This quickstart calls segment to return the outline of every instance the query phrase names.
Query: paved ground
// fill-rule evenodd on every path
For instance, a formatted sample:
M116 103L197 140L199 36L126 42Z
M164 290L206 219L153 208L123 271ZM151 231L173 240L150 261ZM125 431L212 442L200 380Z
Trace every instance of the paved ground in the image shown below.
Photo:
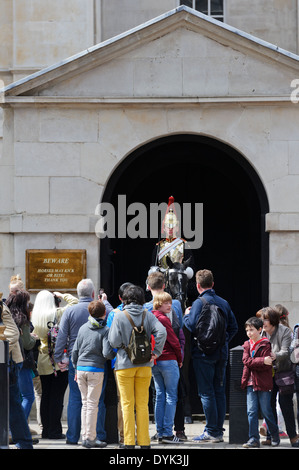
M198 455L195 451L201 449L219 450L228 449L241 449L250 453L250 449L243 449L242 443L238 444L229 443L229 421L225 422L224 442L220 443L197 443L192 441L193 437L197 436L203 432L205 423L201 420L195 420L192 424L185 424L185 432L188 438L188 441L176 446L171 444L159 444L152 440L150 454L152 455L156 454L162 455L166 454L186 455L190 454L194 459L194 454ZM65 439L61 440L49 440L40 438L38 443L33 447L38 450L60 450L64 449L73 450L87 450L79 444L75 446L71 445L67 445ZM100 450L104 453L105 460L112 458L117 458L114 456L127 456L130 454L137 455L136 451L132 451L119 449L118 444L109 444L103 449L92 449L95 450ZM253 450L271 450L275 451L285 449L296 450L290 447L290 442L288 438L283 438L281 442L280 446L276 448L261 445L259 449ZM30 422L30 428L38 433L38 438L40 431L38 424L34 422ZM150 422L150 435L152 436L156 433L155 425ZM63 421L63 432L66 433L66 423ZM183 466L188 466L186 461L186 465L181 462ZM114 463L122 464L119 461ZM158 461L150 463L160 463ZM137 451L140 448L136 447ZM144 450L141 454L144 455Z

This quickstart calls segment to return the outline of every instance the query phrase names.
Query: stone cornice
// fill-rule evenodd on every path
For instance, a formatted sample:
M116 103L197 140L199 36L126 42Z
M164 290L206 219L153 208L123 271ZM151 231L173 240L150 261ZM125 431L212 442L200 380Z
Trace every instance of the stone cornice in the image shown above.
M256 105L260 104L264 105L267 104L288 104L295 105L291 101L290 95L282 96L228 96L198 97L190 97L186 96L182 97L107 97L68 97L46 96L7 96L0 105L3 107L7 106L50 105L69 105L76 106L85 105L110 106L114 105L129 106L141 105L181 107L179 106L210 104L237 104L246 105L252 104Z

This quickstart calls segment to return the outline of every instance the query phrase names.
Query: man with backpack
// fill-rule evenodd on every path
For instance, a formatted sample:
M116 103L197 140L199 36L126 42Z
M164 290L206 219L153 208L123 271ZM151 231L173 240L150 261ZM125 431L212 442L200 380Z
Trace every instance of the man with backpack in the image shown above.
M196 272L196 284L199 296L185 312L184 325L191 332L192 340L192 358L198 390L206 420L206 425L203 434L193 439L198 442L223 442L223 426L225 418L226 408L225 381L228 356L228 344L238 331L237 321L228 302L216 294L213 288L214 284L213 273L209 270L205 269Z
M125 289L122 298L124 308L115 315L108 334L108 339L112 347L117 349L115 368L120 395L122 408L124 427L124 447L128 449L135 448L135 416L136 422L137 444L142 448L150 448L149 423L149 412L148 408L149 394L149 389L153 363L156 358L161 355L166 339L166 329L153 314L145 310L143 306L145 302L143 288L134 285ZM147 356L147 345L144 343L144 359L137 358L138 354L137 350L132 350L134 336L133 331L138 332L135 330L144 331L147 337L147 344L153 334L155 341L154 349L149 351L149 356ZM129 315L130 319L127 317L126 313ZM134 326L130 323L133 322Z

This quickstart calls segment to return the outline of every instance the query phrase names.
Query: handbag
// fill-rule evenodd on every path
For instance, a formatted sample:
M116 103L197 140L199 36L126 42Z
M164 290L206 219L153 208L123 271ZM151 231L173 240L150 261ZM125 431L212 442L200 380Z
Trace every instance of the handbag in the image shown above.
M288 371L275 372L274 378L275 382L279 389L279 393L283 395L284 394L290 394L294 393L294 387L295 377L293 369Z

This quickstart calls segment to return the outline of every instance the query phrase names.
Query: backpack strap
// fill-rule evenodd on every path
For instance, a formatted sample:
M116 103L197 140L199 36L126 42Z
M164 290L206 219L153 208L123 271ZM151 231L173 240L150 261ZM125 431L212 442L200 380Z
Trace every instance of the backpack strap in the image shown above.
M123 312L124 313L131 324L132 327L139 333L141 333L142 332L144 327L143 326L144 319L146 314L146 310L143 311L142 320L142 322L140 328L136 327L136 326L127 310L124 309ZM123 344L122 343L121 348L127 352L127 347Z
M143 311L142 318L142 322L139 328L137 327L136 326L131 317L127 311L128 310L123 310L123 311L130 322L133 328L140 332L143 331L144 325L144 319L146 314L146 310Z
M128 319L131 324L133 328L136 328L136 326L133 321L131 317L127 311L128 310L123 310L124 313Z

